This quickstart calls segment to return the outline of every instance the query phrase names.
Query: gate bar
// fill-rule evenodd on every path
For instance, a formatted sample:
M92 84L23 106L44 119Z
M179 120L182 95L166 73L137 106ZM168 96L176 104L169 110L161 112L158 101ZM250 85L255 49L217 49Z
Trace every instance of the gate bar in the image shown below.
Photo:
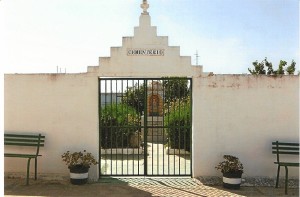
M148 129L147 124L147 80L144 80L144 102L146 101L146 104L144 103L144 175L146 176L148 175L147 168L148 163L147 160L147 151L148 153L147 146L147 138L148 132L147 127Z

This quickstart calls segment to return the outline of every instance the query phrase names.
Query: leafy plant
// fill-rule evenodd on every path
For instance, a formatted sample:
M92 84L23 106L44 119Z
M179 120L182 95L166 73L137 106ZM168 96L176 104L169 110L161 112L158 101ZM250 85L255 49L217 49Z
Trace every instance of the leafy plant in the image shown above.
M162 81L164 92L165 101L170 102L180 98L186 98L189 93L189 82L187 78L181 77L164 77ZM137 83L132 87L130 87L125 91L124 96L122 99L122 103L130 106L136 109L141 115L144 110L145 104L145 95L147 90L144 88L147 88L144 83L140 82L141 83Z
M277 71L276 70L276 74L280 75L284 75L284 66L288 65L287 64L287 62L282 60L280 60L279 67Z
M266 57L264 61L266 68L267 66L267 75L271 75L275 74L275 70L274 72L272 63L267 60L267 59Z
M220 162L215 168L223 173L243 173L243 165L239 160L237 157L229 155L223 155L224 161Z
M70 168L76 166L90 167L91 165L95 165L99 163L95 160L95 159L93 155L85 150L82 152L74 152L72 153L69 151L66 152L61 156L63 161L67 164L69 169Z
M280 60L279 65L277 70L274 70L273 67L272 63L267 60L267 58L266 58L261 62L259 63L256 59L256 61L252 63L254 67L254 69L247 68L251 75L261 75L259 74L268 75L275 75L273 76L280 75L285 75L283 74L293 75L295 71L295 67L296 63L293 59L291 63L285 70L284 68L287 64L287 62L282 60ZM266 73L265 67L267 68L267 72Z
M129 106L133 107L138 112L142 115L143 110L144 112L145 102L145 87L143 83L137 83L132 87L130 87L125 91L124 96L122 99L122 103Z
M291 65L286 68L287 73L290 75L294 74L295 70L296 70L295 65L296 67L296 62L293 60L292 59Z
M100 134L101 140L101 148L112 148L133 147L130 143L130 137L136 134L136 132L139 128L140 122L140 117L137 111L132 107L125 104L119 103L114 103L105 106L101 110L101 114L100 118L101 130Z
M256 61L252 63L254 67L255 68L251 70L249 67L248 70L252 75L266 74L266 72L264 68L264 66L265 62L263 60L260 64L256 59Z
M167 112L165 115L165 121L164 123L166 127L168 127L167 131L168 139L168 143L170 147L171 148L180 149L184 149L188 151L190 151L190 140L191 134L190 130L191 124L191 119L190 115L191 111L190 101L190 97L188 97L184 99L178 99L169 103L165 105L165 112Z
M164 88L165 94L164 96L167 103L168 102L175 101L176 99L185 98L189 95L189 81L184 77L165 77L162 84Z

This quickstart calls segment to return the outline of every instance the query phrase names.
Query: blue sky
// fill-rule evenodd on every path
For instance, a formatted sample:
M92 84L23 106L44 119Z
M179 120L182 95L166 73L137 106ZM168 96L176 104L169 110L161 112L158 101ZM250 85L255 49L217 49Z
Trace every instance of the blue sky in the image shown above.
M299 70L299 0L147 0L150 5L149 12L151 16L153 26L157 26L159 36L169 36L169 46L181 46L181 55L192 56L192 64L196 63L194 55L198 49L199 59L199 64L204 66L204 72L212 72L220 74L226 74L231 73L235 74L248 73L247 68L252 66L252 62L256 60L262 61L266 56L273 64L276 70L280 59L286 60L289 65L293 58L297 63L297 70ZM68 73L85 72L88 65L98 65L98 57L110 55L110 46L121 46L122 36L133 36L133 27L138 25L139 16L141 12L140 5L143 0L88 0L25 0L0 0L0 44L0 65L5 73L55 73L58 67L66 69Z

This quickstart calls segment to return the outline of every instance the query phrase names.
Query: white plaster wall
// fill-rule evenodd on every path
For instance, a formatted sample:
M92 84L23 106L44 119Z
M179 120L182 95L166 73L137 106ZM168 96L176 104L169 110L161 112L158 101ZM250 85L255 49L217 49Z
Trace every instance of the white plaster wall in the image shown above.
M223 154L230 154L238 156L244 164L246 176L262 176L275 177L276 167L273 163L275 156L271 154L271 142L275 140L298 141L299 137L299 76L274 77L241 75L215 75L209 76L193 77L193 176L212 176L221 174L213 168L222 158ZM4 113L5 130L12 132L40 132L46 136L46 146L40 151L43 155L39 160L39 173L60 173L67 176L69 170L61 160L60 155L67 150L81 150L85 149L91 152L98 158L98 103L97 76L92 74L53 74L17 75L5 75L4 102L5 106ZM10 158L5 158L5 172L25 172L26 166L26 160ZM97 169L94 165L90 172L90 178L97 178ZM299 168L290 169L290 176L298 176Z
M99 57L99 76L110 77L118 76L119 77L151 77L174 76L199 76L202 72L202 66L191 66L191 57L180 56L180 47L176 46L168 46L168 37L164 36L157 36L156 27L151 25L151 19L149 15L140 15L140 25L134 29L134 37L123 37L122 46L120 47L111 47L111 57ZM164 56L127 56L127 49L164 49ZM88 70L93 70L91 66Z
M24 75L20 74L13 75L7 74L4 79L4 103L5 107L4 112L4 127L6 132L40 132L46 136L45 147L41 149L42 157L39 158L39 167L38 171L41 173L55 173L68 174L69 172L66 165L61 161L61 154L68 150L73 151L81 151L85 149L98 157L98 88L98 77L90 74L28 74ZM13 158L5 158L5 172L24 172L25 176L27 159ZM93 167L90 171L91 178L96 178L97 174L97 167ZM33 172L34 162L30 171ZM26 149L21 151L27 152L29 150ZM5 151L10 151L7 147Z
M193 158L194 176L209 176L218 175L222 174L213 168L221 161L224 154L230 154L239 157L245 167L244 176L258 176L275 177L276 173L275 156L271 152L271 142L278 140L299 142L299 76L268 77L264 76L238 75L214 75L205 77L198 78L193 81L193 91L194 95L193 136L194 147ZM289 172L290 176L299 177L299 168L289 168ZM281 171L283 176L284 170Z

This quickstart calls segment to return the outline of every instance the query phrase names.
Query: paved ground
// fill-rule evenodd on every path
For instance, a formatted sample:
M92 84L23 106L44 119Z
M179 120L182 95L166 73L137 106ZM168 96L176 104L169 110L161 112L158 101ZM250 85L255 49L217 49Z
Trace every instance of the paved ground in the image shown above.
M163 144L155 143L148 143L147 172L148 175L177 175L187 175L191 174L190 155L181 152L180 155L170 155L166 154ZM144 175L144 165L145 163L143 154L127 155L112 155L108 154L103 156L101 160L101 173L104 175L112 175L110 174L119 175L127 174L130 175Z
M29 186L24 186L25 180L20 178L5 178L4 187L4 192L5 196L99 196L126 197L133 196L131 197L139 196L170 196L191 197L195 196L206 197L235 196L270 196L274 197L279 196L285 196L283 187L276 189L272 187L243 187L239 190L227 190L219 186L207 186L202 184L199 180L188 178L133 178L103 179L96 183L90 183L81 186L71 185L68 180L61 181L31 180ZM292 188L294 189L289 189L289 196L299 196L299 189Z

